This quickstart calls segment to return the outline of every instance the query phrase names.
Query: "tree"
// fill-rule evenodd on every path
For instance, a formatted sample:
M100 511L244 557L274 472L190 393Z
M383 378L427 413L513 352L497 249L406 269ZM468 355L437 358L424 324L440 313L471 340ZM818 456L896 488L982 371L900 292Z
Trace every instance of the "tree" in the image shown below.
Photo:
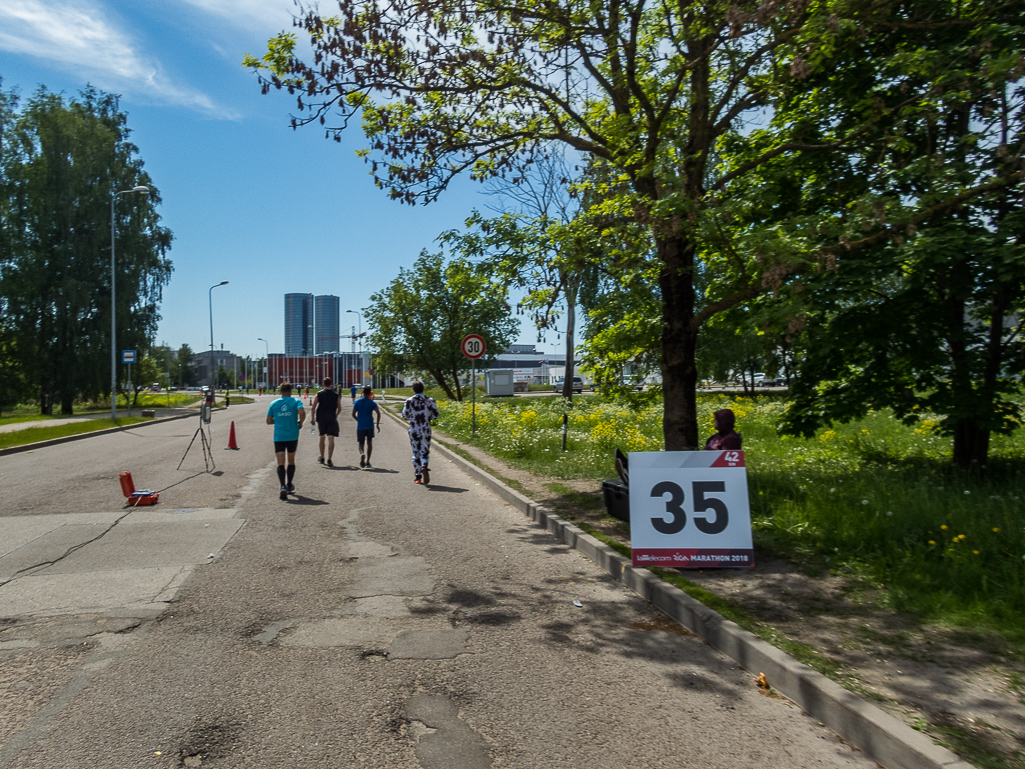
M575 361L576 312L582 285L595 279L594 263L588 259L585 250L590 241L588 228L576 226L577 205L570 191L570 172L561 153L554 152L540 158L518 184L495 184L491 191L503 204L492 208L500 215L488 218L476 210L465 222L466 230L444 232L440 240L468 259L482 259L481 265L494 277L527 291L518 308L528 312L539 332L539 342L549 330L565 336L566 363L563 396L571 401ZM564 315L566 328L560 332L555 326ZM506 203L514 209L506 210Z
M369 338L370 347L377 350L374 366L381 370L401 372L425 371L452 400L462 400L460 373L470 368L469 361L461 352L460 343L467 334L474 333L483 337L489 351L505 350L516 335L518 321L511 317L504 287L488 278L470 262L457 259L445 264L441 254L422 253L410 270L400 269L400 274L383 290L374 294L366 314L368 325L374 329Z
M1021 410L1015 398L1025 357L1021 336L1025 297L1025 217L1021 209L1025 168L1025 91L1022 84L1025 25L1021 16L1004 17L1001 7L982 3L950 8L940 5L932 22L899 31L896 25L874 37L859 69L870 66L883 73L903 66L909 74L899 83L878 80L877 90L900 87L915 95L915 106L891 129L900 138L875 155L855 159L850 169L865 180L865 193L838 206L820 209L820 227L835 227L855 249L830 249L835 263L806 286L810 298L806 349L784 425L791 432L808 433L831 420L848 421L873 408L891 407L899 418L911 424L926 412L952 440L953 463L965 470L985 467L991 433L1006 433L1020 426ZM960 196L955 206L946 205L936 191L954 187L986 193Z
M165 257L172 234L160 226L153 205L160 198L128 138L127 120L115 97L89 88L74 100L40 89L13 120L0 118L4 185L0 209L0 230L6 250L0 264L6 319L24 378L38 388L41 412L50 414L54 403L59 403L62 413L71 413L75 399L106 393L109 385L111 269L111 202L116 192L142 185L151 188L150 200L115 206L117 237L117 324L119 349L147 349L157 326L160 293L170 276L171 264Z
M176 353L174 361L174 369L171 374L179 387L183 389L188 386L195 384L193 366L195 362L195 354L188 344L183 344Z
M138 404L139 393L152 387L153 383L159 379L162 373L156 359L148 354L139 359L137 363L133 365L132 371L131 406L135 408ZM126 401L129 396L126 392Z
M263 58L246 57L244 65L261 72L262 90L285 89L297 99L299 113L292 125L319 124L335 139L357 115L371 144L363 153L378 184L400 201L418 203L436 200L454 176L465 171L474 179L522 175L524 163L552 141L607 164L624 186L615 206L646 227L658 268L660 358L665 399L664 437L668 450L698 446L696 353L700 328L716 314L776 288L799 269L814 263L821 241L779 242L779 222L733 221L767 170L795 176L797 159L812 153L870 152L901 139L887 132L897 116L918 103L899 86L918 79L916 61L884 74L890 88L863 99L864 90L802 89L801 78L844 68L859 54L865 28L941 23L961 14L961 4L929 2L754 2L671 3L666 0L612 0L589 4L531 1L404 4L363 0L343 3L333 18L305 8L295 24L310 35L312 63L296 55L297 36L284 33L271 41ZM796 100L794 94L809 94L808 105L826 115L833 100L853 102L852 121L775 122L755 133L743 121L763 121L778 99ZM1017 8L993 1L973 7L964 27L983 18L1017 22ZM978 191L952 181L934 191L933 204L947 207ZM701 268L716 273L707 296L698 295L696 280ZM938 77L930 85L943 90L955 86ZM990 181L1007 184L998 171Z

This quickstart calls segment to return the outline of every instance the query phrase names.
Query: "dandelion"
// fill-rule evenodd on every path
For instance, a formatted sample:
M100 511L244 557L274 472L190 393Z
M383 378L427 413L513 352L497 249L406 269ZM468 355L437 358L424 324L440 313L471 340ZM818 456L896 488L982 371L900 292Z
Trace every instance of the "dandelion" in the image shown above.
M957 538L962 541L965 539L966 539L966 535L962 534L957 536Z
M1000 528L998 527L993 527L992 531L995 533L999 533L1000 532Z
M862 505L866 506L869 504L869 500L865 499L862 500Z
M945 531L949 528L948 527L946 524L942 524L940 528Z
M978 550L973 550L973 554L975 555L979 555L980 553L980 551Z
M931 546L935 546L936 544L935 540L929 540L928 544Z

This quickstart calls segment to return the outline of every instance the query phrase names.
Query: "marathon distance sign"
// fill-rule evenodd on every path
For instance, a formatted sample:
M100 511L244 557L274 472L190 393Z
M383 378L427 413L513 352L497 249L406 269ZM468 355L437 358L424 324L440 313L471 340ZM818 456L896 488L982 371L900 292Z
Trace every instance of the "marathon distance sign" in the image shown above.
M661 452L631 452L629 456L629 490L632 563L635 567L661 566L679 568L737 568L754 566L753 548L744 451L721 451Z

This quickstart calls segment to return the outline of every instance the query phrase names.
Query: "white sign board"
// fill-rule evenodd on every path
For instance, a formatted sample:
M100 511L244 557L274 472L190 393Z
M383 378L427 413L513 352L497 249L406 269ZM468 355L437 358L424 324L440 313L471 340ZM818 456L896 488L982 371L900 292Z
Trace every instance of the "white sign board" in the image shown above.
M730 451L656 452L631 452L629 456L629 489L632 562L634 566L659 566L681 568L753 567L754 561L744 451Z

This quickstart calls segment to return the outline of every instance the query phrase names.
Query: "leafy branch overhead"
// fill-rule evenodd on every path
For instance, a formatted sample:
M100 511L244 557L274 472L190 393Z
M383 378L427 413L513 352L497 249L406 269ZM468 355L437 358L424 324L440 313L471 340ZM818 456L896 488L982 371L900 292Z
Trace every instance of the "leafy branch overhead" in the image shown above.
M284 33L271 42L263 59L246 58L265 90L284 89L297 100L293 126L320 125L335 140L357 118L369 142L363 153L376 183L397 200L412 204L435 201L456 175L521 182L554 143L568 148L610 183L588 203L592 221L613 210L622 220L591 232L609 276L645 274L631 267L652 259L658 310L656 334L665 402L664 438L667 450L698 446L696 404L698 336L717 316L767 296L780 297L856 253L915 236L915 231L977 199L1019 189L1023 175L1020 140L1021 18L1019 6L996 0L872 0L683 2L632 0L402 3L341 2L334 17L301 7L295 25L311 48L300 52L300 35ZM927 140L938 128L967 117L970 128L963 139L990 148L989 161L969 167ZM631 224L644 232L630 246L620 240ZM611 256L633 250L638 258L623 263Z

